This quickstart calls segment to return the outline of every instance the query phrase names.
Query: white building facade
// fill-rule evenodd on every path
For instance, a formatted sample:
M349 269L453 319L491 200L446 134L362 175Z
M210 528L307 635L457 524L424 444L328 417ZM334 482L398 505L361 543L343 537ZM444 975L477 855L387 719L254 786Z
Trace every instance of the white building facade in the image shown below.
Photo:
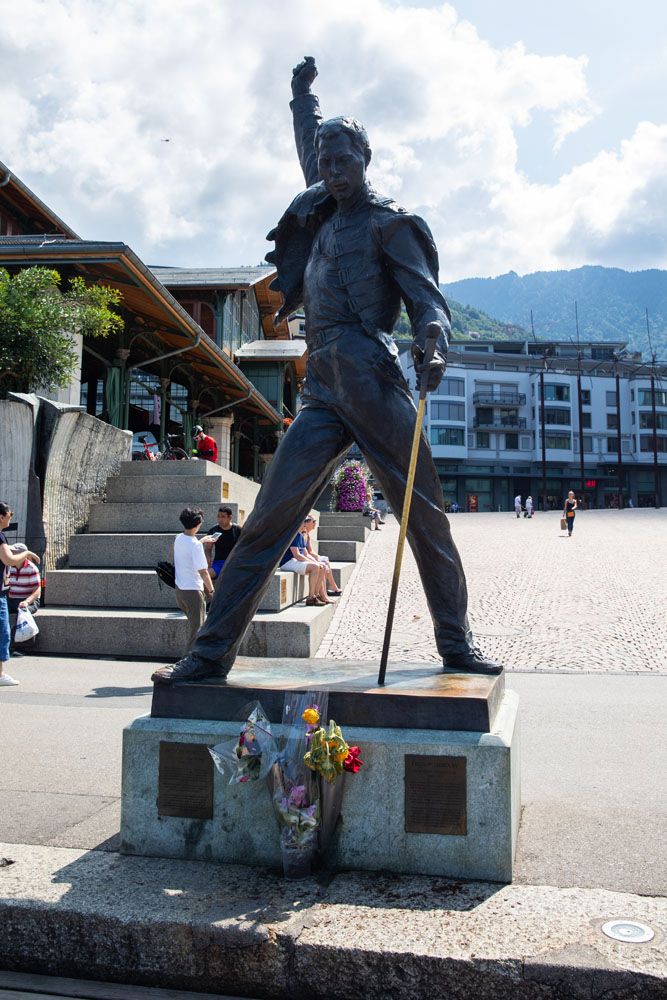
M536 508L559 509L570 488L588 507L653 506L667 497L667 370L664 366L648 367L637 354L628 355L624 344L551 342L478 341L454 343L450 349L447 371L437 392L428 395L425 426L448 507L457 502L461 510L480 511L511 510L515 495L532 496ZM408 342L399 343L402 366L412 389L416 386ZM654 380L657 464L654 460L652 373ZM544 415L541 402L541 384L544 388Z

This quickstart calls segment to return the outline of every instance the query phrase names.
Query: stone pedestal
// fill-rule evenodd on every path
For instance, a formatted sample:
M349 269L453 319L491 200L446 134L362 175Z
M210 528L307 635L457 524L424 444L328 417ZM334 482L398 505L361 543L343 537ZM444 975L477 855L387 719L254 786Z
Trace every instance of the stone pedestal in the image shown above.
M259 699L278 734L285 690L329 689L329 715L341 725L348 743L360 746L364 765L358 775L346 775L341 821L327 855L327 863L336 868L381 870L511 882L520 810L518 696L504 689L504 676L488 678L442 673L433 665L389 665L385 688L376 688L374 664L309 661L253 661L240 659L226 685L208 682L155 688L152 715L137 719L124 732L121 850L130 854L223 860L232 863L281 865L278 831L265 783L230 786L213 767L205 748L238 734L237 714L245 703Z

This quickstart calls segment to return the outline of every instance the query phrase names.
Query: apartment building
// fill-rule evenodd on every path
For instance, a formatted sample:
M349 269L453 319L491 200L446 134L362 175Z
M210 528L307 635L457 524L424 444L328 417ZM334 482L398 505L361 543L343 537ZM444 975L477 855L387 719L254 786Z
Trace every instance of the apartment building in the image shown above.
M532 495L537 508L559 509L569 488L589 507L653 506L667 498L667 365L647 365L638 353L628 353L625 343L589 343L474 340L451 345L447 372L437 392L429 395L425 424L447 505L458 503L460 510L479 511L511 510L515 494ZM408 342L399 342L401 364L413 390L415 382ZM654 458L654 424L657 462Z

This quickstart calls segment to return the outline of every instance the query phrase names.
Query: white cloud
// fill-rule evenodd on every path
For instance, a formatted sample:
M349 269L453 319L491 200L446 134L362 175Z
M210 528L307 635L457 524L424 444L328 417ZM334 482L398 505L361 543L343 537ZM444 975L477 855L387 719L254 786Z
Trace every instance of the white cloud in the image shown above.
M374 153L370 174L375 186L424 214L441 249L443 281L470 275L603 261L633 267L640 242L635 219L655 233L650 246L654 264L667 264L659 180L665 173L665 127L643 123L617 152L603 152L550 185L536 184L517 168L517 135L537 114L550 116L555 151L599 112L587 86L585 58L534 55L521 43L495 49L448 4L425 8L381 0L340 0L334 5L304 0L250 0L244 5L228 0L21 0L0 0L0 107L0 156L84 237L126 240L146 261L185 264L255 264L268 248L263 237L303 183L294 153L288 104L291 67L305 52L316 54L321 73L317 87L325 114L352 113L368 126ZM634 234L626 247L620 233Z

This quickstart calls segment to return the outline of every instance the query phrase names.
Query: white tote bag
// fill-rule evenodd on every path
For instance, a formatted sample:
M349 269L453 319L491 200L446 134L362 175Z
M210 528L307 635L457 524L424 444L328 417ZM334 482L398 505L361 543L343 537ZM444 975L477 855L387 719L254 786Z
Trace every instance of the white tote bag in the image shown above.
M19 607L17 613L17 621L14 642L19 643L24 642L34 637L38 634L39 630L34 617L28 609Z

